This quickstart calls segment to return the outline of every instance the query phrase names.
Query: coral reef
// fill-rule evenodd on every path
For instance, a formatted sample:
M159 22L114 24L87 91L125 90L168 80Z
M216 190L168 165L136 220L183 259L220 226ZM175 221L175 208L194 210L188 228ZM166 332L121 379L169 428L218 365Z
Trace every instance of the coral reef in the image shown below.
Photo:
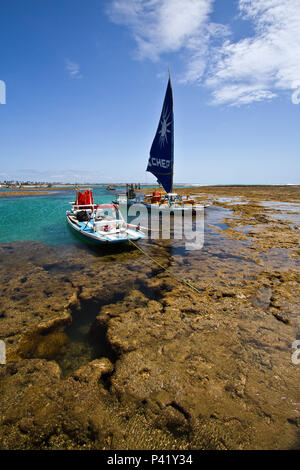
M300 205L300 196L294 188L204 187L183 190L211 199L214 205L206 211L205 247L198 251L185 251L181 240L153 240L140 243L144 250L180 278L190 280L199 292L190 289L152 262L139 251L130 248L122 252L97 251L84 247L49 247L33 242L26 242L0 245L0 270L3 281L0 296L0 338L6 340L8 364L0 366L0 449L299 449L299 367L291 362L291 344L299 336L300 274L299 228L295 209L264 205L265 201L281 201Z

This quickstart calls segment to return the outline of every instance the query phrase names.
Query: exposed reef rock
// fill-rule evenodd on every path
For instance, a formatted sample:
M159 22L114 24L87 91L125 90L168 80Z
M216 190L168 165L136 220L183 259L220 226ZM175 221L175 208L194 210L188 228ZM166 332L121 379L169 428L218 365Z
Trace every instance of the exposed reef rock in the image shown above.
M300 198L293 189L281 190L242 189L200 188L216 202L207 212L204 248L198 251L185 251L182 241L144 241L143 249L181 279L187 279L197 288L196 292L169 275L138 251L130 248L122 252L100 252L83 247L49 247L29 242L0 245L0 273L3 280L0 295L0 338L6 341L8 363L0 367L0 449L286 449L299 447L299 367L291 362L292 344L299 337L300 283L299 235L293 223L282 223L282 214L261 204L268 199L299 202ZM217 198L241 198L225 202Z

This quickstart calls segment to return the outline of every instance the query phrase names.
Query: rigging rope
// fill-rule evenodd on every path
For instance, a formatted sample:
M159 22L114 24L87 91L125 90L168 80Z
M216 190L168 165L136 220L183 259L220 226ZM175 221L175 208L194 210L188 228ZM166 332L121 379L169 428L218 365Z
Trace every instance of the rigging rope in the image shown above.
M195 291L200 294L202 294L203 293L187 280L180 278L180 277L171 271L167 268L166 268L142 249L138 244L129 239L128 241L139 250L147 257L152 261L159 266L166 272L171 276L173 277L179 282L189 287Z

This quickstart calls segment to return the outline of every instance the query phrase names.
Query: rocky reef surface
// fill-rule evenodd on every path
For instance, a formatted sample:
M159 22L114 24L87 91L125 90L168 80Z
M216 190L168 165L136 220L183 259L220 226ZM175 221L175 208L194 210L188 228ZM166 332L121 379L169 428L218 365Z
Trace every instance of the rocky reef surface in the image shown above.
M200 251L186 251L181 240L145 240L139 246L180 279L188 279L197 291L181 283L132 246L122 251L97 251L84 246L50 247L34 242L0 244L0 268L2 283L0 294L0 336L7 346L7 365L0 365L0 449L299 449L300 406L299 377L300 366L292 363L292 344L300 335L299 310L300 306L299 193L289 188L243 189L241 188L190 188L189 193L211 198L213 206L206 210L205 243ZM284 206L274 205L274 201L289 203Z

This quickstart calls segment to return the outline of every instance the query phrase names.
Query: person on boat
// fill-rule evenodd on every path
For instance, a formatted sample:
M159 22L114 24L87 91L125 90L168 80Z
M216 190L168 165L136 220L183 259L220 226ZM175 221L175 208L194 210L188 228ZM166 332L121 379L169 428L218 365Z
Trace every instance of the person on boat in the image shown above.
M131 184L129 192L129 199L133 199L135 197L135 193L133 184Z

